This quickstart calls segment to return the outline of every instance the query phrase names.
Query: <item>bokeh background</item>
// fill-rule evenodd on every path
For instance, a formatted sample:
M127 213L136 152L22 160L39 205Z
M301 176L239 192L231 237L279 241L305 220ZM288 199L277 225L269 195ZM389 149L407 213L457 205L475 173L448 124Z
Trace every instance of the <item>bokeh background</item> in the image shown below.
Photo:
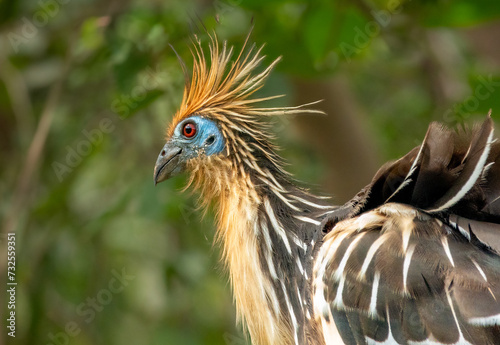
M182 176L153 187L153 166L164 141L164 130L181 100L184 79L171 44L189 67L192 61L189 48L194 37L207 44L207 32L216 32L220 39L239 49L253 24L250 40L265 46L266 65L279 56L284 57L259 95L287 94L269 105L295 105L323 99L316 107L325 110L328 116L299 116L276 119L274 126L283 155L290 164L288 169L314 191L334 195L333 202L342 203L367 183L382 162L399 157L421 142L430 121L440 121L451 127L478 122L492 107L494 119L500 119L500 2L483 0L437 0L415 1L393 0L252 0L178 1L164 0L6 0L0 1L0 274L1 290L6 290L7 233L16 233L16 338L7 336L7 293L0 293L0 344L106 344L243 345L248 343L236 321L226 274L220 265L218 248L212 246L214 231L212 214L202 218L196 207L196 197L180 191L186 181Z

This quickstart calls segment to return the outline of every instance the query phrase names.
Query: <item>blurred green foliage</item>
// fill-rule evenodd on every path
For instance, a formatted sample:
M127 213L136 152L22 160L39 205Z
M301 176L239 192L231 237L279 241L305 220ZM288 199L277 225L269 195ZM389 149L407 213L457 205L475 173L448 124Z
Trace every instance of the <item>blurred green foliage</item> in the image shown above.
M190 46L194 36L207 43L206 31L216 30L220 38L240 48L253 23L252 41L266 45L267 62L281 55L283 60L261 93L267 95L289 92L294 78L321 80L335 78L337 74L347 75L357 105L368 115L365 124L374 135L378 146L372 150L393 159L419 143L430 120L439 120L451 125L471 121L474 114L500 110L498 54L475 49L471 29L486 25L496 28L483 39L497 38L500 3L484 0L387 1L293 0L138 1L44 0L38 1L0 1L0 211L3 228L0 244L2 260L6 257L6 232L16 232L17 329L15 339L8 337L2 320L2 337L10 344L169 344L182 345L213 344L242 345L247 343L241 330L235 326L235 315L225 273L219 263L218 248L212 249L214 229L211 213L203 219L196 208L196 198L179 191L185 184L183 176L153 188L152 168L163 143L164 129L182 98L183 74L171 44L190 67ZM314 184L323 166L286 125L278 133L292 172ZM291 104L294 100L288 96L277 104ZM2 265L2 280L7 275Z

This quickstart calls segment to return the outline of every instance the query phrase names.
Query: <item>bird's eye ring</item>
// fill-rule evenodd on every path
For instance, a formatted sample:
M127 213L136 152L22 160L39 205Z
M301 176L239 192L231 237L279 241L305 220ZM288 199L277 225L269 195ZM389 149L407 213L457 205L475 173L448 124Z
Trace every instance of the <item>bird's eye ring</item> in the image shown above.
M182 133L185 137L190 138L191 138L196 134L197 130L196 125L193 123L189 122L183 125Z

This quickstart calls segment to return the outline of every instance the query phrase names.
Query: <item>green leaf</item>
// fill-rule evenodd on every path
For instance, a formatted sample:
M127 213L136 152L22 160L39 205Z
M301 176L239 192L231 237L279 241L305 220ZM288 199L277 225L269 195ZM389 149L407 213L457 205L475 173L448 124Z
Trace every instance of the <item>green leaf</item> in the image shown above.
M322 60L325 55L330 42L331 32L334 16L334 11L328 6L315 8L306 15L304 26L304 39L306 48L313 60L316 63Z

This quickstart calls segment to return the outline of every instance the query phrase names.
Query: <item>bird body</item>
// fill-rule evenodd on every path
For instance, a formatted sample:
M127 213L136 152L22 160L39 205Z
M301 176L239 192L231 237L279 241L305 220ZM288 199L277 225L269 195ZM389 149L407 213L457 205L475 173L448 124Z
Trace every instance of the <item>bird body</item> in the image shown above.
M217 213L217 241L222 247L223 260L228 270L239 319L245 324L254 344L500 344L500 305L495 298L500 295L500 241L496 193L500 194L499 175L494 164L499 157L500 149L493 141L493 126L490 117L466 139L436 124L431 125L422 145L399 160L382 167L371 183L344 206L330 206L327 199L315 196L297 185L285 170L273 144L268 117L310 111L307 106L275 108L256 107L258 103L273 98L255 99L249 98L263 83L279 59L259 73L254 71L264 58L254 44L246 54L243 49L232 63L232 49L212 38L208 67L200 42L195 42L193 75L187 79L182 104L167 132L167 141L157 160L154 177L155 184L184 171L190 172L189 185L200 191L200 202L206 207L213 204Z

